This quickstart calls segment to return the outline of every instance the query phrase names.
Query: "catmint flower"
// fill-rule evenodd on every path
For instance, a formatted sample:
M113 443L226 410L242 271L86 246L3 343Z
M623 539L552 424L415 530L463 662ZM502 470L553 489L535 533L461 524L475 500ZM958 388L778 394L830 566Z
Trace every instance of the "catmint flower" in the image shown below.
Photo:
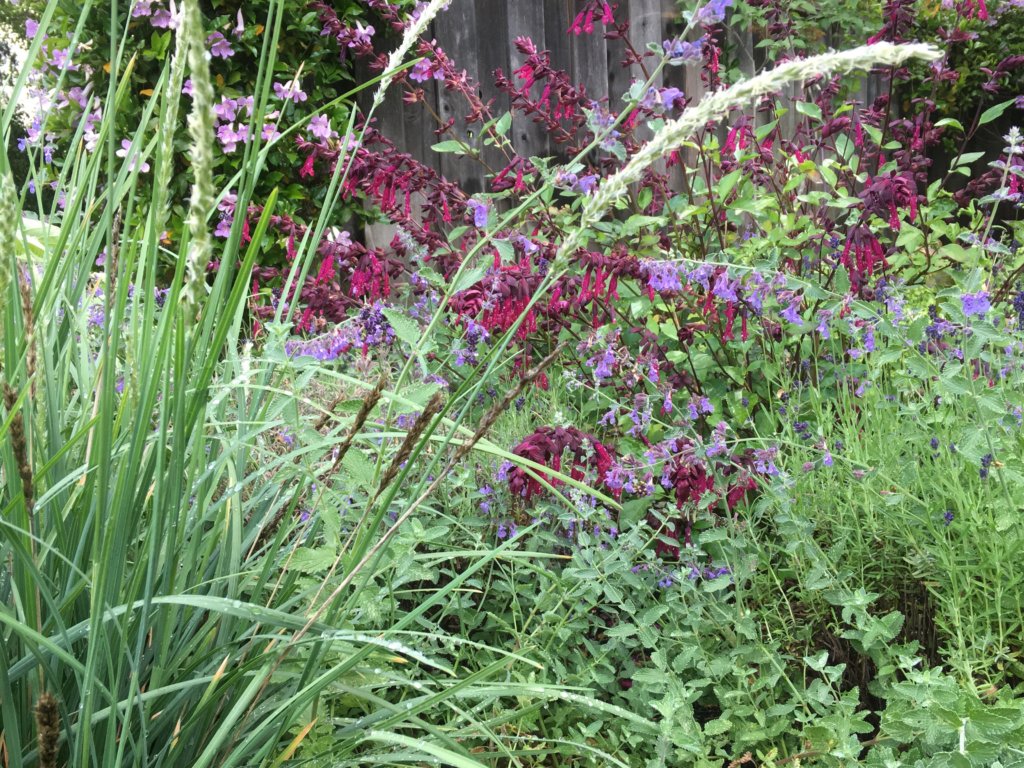
M720 421L716 426L712 433L712 438L711 445L706 449L705 454L708 458L713 458L725 454L727 449L725 439L726 438L727 426L726 422Z
M798 311L800 303L800 299L795 297L784 310L779 315L794 325L801 326L803 325L803 321Z
M721 23L725 18L726 9L732 6L734 0L710 0L707 4L701 7L696 13L696 21L701 24L710 25Z
M591 174L578 178L576 183L573 187L575 190L583 194L591 194L596 187L599 178L595 175Z
M609 378L613 375L614 367L616 359L615 354L611 347L607 347L600 356L587 361L588 365L594 364L594 376L599 382Z
M648 287L652 290L660 293L678 291L682 290L682 283L680 278L678 265L668 262L649 262L646 266L648 277Z
M227 59L233 56L235 52L226 37L219 30L209 34L206 40L211 56Z
M981 479L987 479L989 475L989 470L994 461L994 455L990 453L982 457L981 462L981 466L979 473Z
M706 35L696 41L690 42L678 38L671 40L665 40L663 43L663 48L670 64L678 65L690 61L698 61L702 59L703 53L703 47L706 40Z
M225 239L229 237L232 227L233 221L233 217L229 216L221 216L214 231L214 236Z
M488 221L489 207L486 203L475 200L468 200L467 207L473 216L473 222L476 227L481 228L486 227Z
M826 449L823 456L822 461L823 466L828 467L832 467L834 463L833 457L829 450Z
M983 317L991 308L988 292L983 291L973 294L964 294L961 298L962 310L966 317L974 316Z
M618 406L614 406L606 412L601 418L598 423L603 426L614 426L617 424L618 410Z
M735 290L738 281L730 281L726 272L721 272L715 282L712 293L719 298L731 302L738 302L738 297Z
M774 461L779 451L775 446L764 449L755 449L754 454L755 463L754 468L758 473L770 476L778 476L780 472Z

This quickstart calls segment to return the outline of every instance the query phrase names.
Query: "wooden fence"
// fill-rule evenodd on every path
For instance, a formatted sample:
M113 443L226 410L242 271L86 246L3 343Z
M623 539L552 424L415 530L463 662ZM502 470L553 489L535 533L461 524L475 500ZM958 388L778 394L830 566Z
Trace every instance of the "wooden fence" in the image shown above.
M626 42L604 40L602 25L595 23L594 33L575 36L567 32L585 0L452 0L450 7L435 20L431 35L459 69L465 69L479 84L483 101L493 100L493 114L498 117L509 109L509 99L494 86L493 71L500 68L509 76L526 58L515 49L514 40L520 36L530 37L538 49L550 51L553 67L567 72L594 99L607 98L612 110L617 110L633 79L642 77L637 65L630 71L622 66ZM442 120L455 119L455 134L472 144L462 120L468 108L462 96L437 87L433 80L425 83L426 104L404 105L399 90L393 88L378 115L379 127L403 149L473 194L482 190L485 180L481 164L471 159L431 152L430 146L442 140L433 134L438 125L431 111ZM679 34L683 27L680 4L675 0L617 0L617 17L629 21L629 42L639 51ZM514 115L510 138L518 153L527 157L555 153L544 131L529 119ZM725 47L744 73L751 74L764 65L753 35L727 26ZM704 91L697 66L665 68L662 85L674 85L696 100ZM861 103L872 100L878 83L867 77L861 84Z

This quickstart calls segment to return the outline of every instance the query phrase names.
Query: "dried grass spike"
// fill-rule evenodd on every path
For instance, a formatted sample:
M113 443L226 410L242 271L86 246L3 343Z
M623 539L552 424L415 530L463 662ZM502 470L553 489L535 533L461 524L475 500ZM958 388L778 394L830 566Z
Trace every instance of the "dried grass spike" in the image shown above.
M43 692L39 698L35 710L39 744L39 757L38 764L39 768L56 768L60 733L60 723L58 705L56 700L49 692Z
M398 474L402 466L407 460L422 434L437 413L442 409L444 402L444 396L438 391L433 396L424 409L418 416L408 432L399 449L385 473L376 492L375 497L380 495Z

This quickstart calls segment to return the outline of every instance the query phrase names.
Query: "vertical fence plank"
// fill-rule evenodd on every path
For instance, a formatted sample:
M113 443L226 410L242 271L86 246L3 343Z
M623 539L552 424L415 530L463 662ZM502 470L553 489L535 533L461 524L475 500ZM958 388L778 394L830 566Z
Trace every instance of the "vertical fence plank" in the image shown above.
M572 55L572 67L571 74L574 82L583 86L590 100L599 102L607 98L609 91L609 78L606 43L603 33L603 26L596 19L593 33L570 36Z
M512 2L508 8L508 37L511 42L520 37L529 37L539 50L545 49L545 14L543 3L535 2ZM527 158L546 155L549 151L549 144L547 132L529 117L516 113L513 117L511 135L513 146L518 154ZM526 57L515 50L514 45L510 53L510 60L505 66L507 75L518 85L522 84L512 75L513 71L521 66ZM542 86L534 86L534 93Z
M629 36L632 43L639 53L643 53L649 43L660 43L666 39L662 8L662 0L631 0L628 4L628 10L630 26ZM631 67L630 76L634 79L646 80L646 75L642 66L635 64ZM660 85L660 80L654 85Z
M452 61L457 70L465 70L475 78L480 71L477 44L478 25L475 3L471 0L453 0L448 10L435 20L435 36L438 43ZM469 108L463 97L459 94L442 87L437 89L437 113L443 121L456 120L453 127L442 139L459 139L474 147L480 146L476 136L479 125L465 127L463 119ZM474 159L445 153L439 160L442 174L448 179L459 182L467 193L475 194L483 190L484 178L482 165Z
M478 18L477 50L479 66L476 76L479 81L481 98L486 103L491 102L490 111L494 117L499 117L509 111L509 97L496 88L494 70L508 71L508 63L511 57L511 40L508 33L509 21L509 8L506 0L476 0L476 11ZM502 147L482 147L482 158L492 172L501 171L511 160L510 154Z

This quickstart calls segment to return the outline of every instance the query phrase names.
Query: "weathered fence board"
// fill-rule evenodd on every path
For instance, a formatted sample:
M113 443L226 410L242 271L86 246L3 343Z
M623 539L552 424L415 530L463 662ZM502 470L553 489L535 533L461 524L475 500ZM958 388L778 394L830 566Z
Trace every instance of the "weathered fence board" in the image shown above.
M500 116L510 108L508 97L494 86L494 71L501 68L510 79L525 58L513 45L517 37L529 37L539 49L549 50L553 67L567 71L574 81L583 84L590 99L606 99L611 110L621 109L623 97L634 79L645 79L650 68L635 64L627 71L621 65L626 53L626 42L603 39L603 26L596 21L593 34L573 35L568 31L584 0L452 0L450 8L436 19L430 32L458 68L476 80L480 97L491 104L492 115ZM462 186L470 195L485 189L486 170L477 160L432 152L429 147L441 140L432 133L438 128L431 111L444 120L455 119L454 129L443 139L458 138L480 151L485 164L494 172L508 163L508 154L496 148L483 148L478 135L480 124L465 126L463 120L470 108L463 97L432 80L418 85L425 90L427 104L403 104L396 94L390 96L378 114L379 124L403 149ZM620 0L616 14L629 24L629 40L641 54L650 42L658 44L681 33L683 26L677 0ZM508 136L516 153L528 157L559 153L544 129L525 116L515 115ZM744 74L751 75L764 65L764 56L751 32L728 28L725 44ZM667 67L654 84L680 88L692 101L698 101L705 91L698 66ZM877 77L865 77L855 95L862 104L869 104L878 93ZM793 86L785 94L791 98L803 94L803 86ZM792 111L781 120L789 128L796 116ZM758 120L771 119L767 113Z

